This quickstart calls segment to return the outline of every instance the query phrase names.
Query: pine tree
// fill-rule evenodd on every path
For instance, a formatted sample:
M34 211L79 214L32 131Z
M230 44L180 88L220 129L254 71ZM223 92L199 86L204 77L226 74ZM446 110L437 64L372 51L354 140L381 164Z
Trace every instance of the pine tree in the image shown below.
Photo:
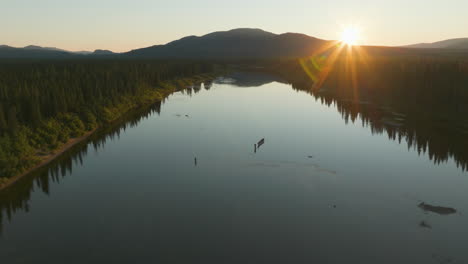
M3 107L0 103L0 135L1 135L6 131L8 126L7 127L7 122L5 116L3 108Z
M18 129L18 125L17 114L16 105L15 107L14 105L10 107L8 111L8 129L11 134L14 135Z

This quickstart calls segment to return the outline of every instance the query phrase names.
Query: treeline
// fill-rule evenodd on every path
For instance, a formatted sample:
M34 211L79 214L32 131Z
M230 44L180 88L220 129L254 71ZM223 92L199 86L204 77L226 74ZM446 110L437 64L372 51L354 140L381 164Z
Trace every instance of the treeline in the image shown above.
M384 56L373 54L364 48L352 50L344 50L334 58L330 54L297 60L283 61L271 66L270 70L277 72L292 83L294 88L310 93L328 105L335 104L345 120L354 122L360 120L365 124L369 125L373 132L386 134L392 139L406 142L408 146L428 155L436 163L445 162L452 158L465 171L468 167L468 56L434 56L417 54Z
M41 156L45 156L71 138L77 137L96 128L100 124L112 121L131 109L161 99L176 88L188 85L194 81L205 78L205 75L218 70L218 66L208 62L182 61L92 60L79 60L77 61L59 61L37 62L30 61L10 62L0 62L0 185L10 177L18 174L37 163Z

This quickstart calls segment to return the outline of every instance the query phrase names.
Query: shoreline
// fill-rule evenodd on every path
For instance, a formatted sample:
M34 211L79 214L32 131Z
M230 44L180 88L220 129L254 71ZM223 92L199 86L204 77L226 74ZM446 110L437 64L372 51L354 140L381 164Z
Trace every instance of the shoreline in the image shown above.
M11 178L4 184L0 186L0 192L8 188L27 175L38 169L43 167L49 164L68 150L79 143L80 143L87 139L99 129L99 127L87 132L83 135L79 137L70 139L63 145L57 149L45 156L41 157L40 161L34 166L15 176Z

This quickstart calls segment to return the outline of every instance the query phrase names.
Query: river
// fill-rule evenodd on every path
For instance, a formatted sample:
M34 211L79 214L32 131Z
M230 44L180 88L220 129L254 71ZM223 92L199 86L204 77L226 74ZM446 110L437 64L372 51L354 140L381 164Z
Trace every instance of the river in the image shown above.
M389 136L385 130L377 131L367 122L347 120L334 104L326 104L309 94L295 89L275 77L263 74L237 73L232 76L219 78L212 84L205 84L172 94L165 101L80 145L53 164L27 177L0 194L1 217L0 263L295 263L468 263L468 220L465 215L468 211L468 174L451 158L439 163L427 153ZM438 212L436 205L455 210Z

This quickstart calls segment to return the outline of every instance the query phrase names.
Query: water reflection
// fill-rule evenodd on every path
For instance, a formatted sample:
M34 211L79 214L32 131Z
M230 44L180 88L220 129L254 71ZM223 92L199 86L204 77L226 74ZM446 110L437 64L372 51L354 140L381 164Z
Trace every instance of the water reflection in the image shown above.
M416 99L412 100L405 99L406 105L402 107L390 103L383 105L370 99L353 99L341 91L335 90L331 87L327 89L315 90L309 86L302 84L293 84L293 88L299 91L307 92L313 96L323 104L336 108L339 112L346 123L353 122L361 122L363 127L369 127L373 134L386 134L389 139L397 141L400 143L405 142L409 149L414 149L421 155L426 153L435 164L445 163L452 159L456 162L457 166L465 172L468 168L468 124L464 115L445 113L431 109L432 105L419 104ZM449 118L444 118L441 116L449 116Z
M265 72L247 72L239 71L241 72L236 72L228 75L220 77L216 79L216 83L221 84L230 84L237 87L257 87L265 85L274 82L286 83L284 79L278 76L271 73Z

